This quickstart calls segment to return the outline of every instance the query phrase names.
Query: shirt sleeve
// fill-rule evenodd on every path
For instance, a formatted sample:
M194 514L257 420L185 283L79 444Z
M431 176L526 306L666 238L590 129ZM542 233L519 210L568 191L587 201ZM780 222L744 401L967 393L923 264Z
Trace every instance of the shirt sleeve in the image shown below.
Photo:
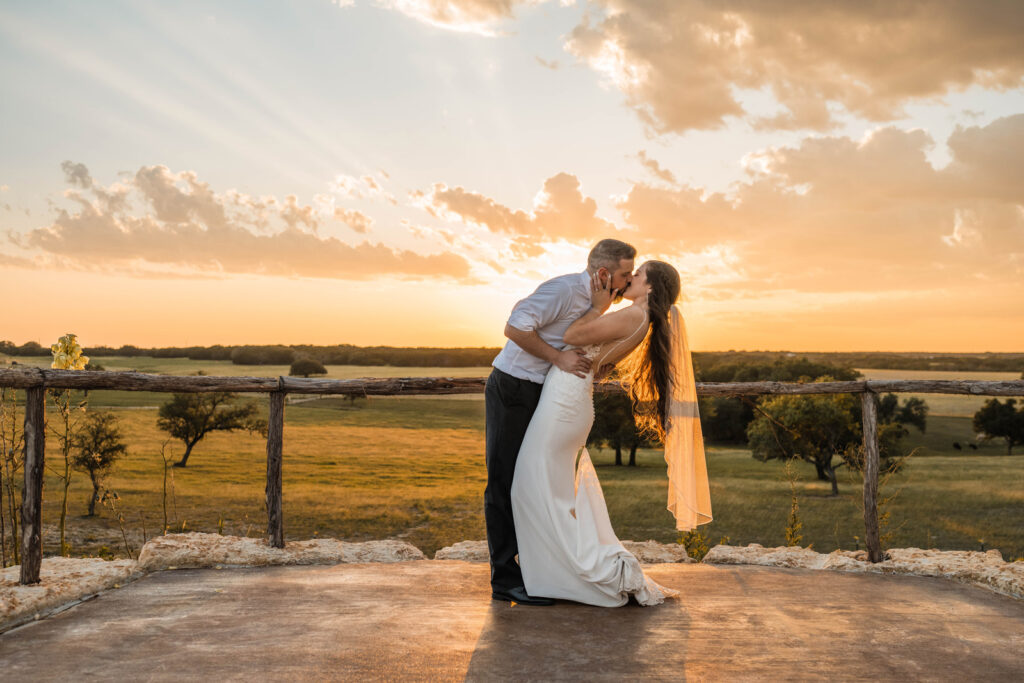
M516 303L507 322L511 326L523 331L534 331L550 324L560 317L565 306L572 294L570 284L560 277L543 283L529 296Z

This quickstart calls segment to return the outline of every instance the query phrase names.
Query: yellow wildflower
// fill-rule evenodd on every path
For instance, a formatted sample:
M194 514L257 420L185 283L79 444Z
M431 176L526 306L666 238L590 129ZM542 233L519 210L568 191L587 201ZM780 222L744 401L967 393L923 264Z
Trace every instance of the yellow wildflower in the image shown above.
M89 360L87 356L82 355L83 348L77 343L76 335L69 333L60 338L56 344L51 345L51 352L53 356L51 367L55 369L69 369L80 370L84 369Z

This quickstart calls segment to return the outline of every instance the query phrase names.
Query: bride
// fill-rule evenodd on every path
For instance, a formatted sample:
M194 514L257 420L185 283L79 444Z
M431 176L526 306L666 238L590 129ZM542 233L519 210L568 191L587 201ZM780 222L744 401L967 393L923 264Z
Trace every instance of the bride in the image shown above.
M600 483L584 445L594 420L592 371L584 379L553 366L545 380L539 403L526 432L517 458L511 494L520 565L528 594L570 600L599 606L622 607L632 594L641 605L654 605L679 593L646 578L636 557L622 546L612 530ZM677 529L686 531L712 520L707 477L691 359L682 317L675 303L680 293L680 277L671 264L651 260L640 266L623 295L632 305L605 315L614 295L610 284L595 274L592 279L592 308L565 331L564 342L584 349L595 369L627 359L624 378L633 402L637 424L664 440L669 482L668 508L675 516Z

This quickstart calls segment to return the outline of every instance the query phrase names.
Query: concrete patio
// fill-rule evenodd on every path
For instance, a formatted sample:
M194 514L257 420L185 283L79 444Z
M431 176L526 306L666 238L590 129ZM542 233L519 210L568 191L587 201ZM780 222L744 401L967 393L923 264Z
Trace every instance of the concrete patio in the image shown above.
M6 680L109 679L155 680L349 679L370 680L618 679L698 680L813 679L1024 680L1024 601L936 578L696 564L656 564L647 570L657 581L683 590L684 597L653 608L602 609L568 603L547 607L514 606L490 600L486 565L449 561L421 561L390 564L177 570L155 573L50 617L0 635L0 667Z

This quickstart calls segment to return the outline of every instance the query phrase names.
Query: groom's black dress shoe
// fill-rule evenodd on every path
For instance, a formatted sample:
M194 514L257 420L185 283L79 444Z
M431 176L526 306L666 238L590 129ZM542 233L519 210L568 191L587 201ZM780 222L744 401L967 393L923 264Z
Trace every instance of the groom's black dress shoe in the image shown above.
M513 588L500 591L496 590L492 592L492 599L507 601L530 606L549 606L555 603L553 599L542 597L537 597L528 595L524 587L518 586Z

